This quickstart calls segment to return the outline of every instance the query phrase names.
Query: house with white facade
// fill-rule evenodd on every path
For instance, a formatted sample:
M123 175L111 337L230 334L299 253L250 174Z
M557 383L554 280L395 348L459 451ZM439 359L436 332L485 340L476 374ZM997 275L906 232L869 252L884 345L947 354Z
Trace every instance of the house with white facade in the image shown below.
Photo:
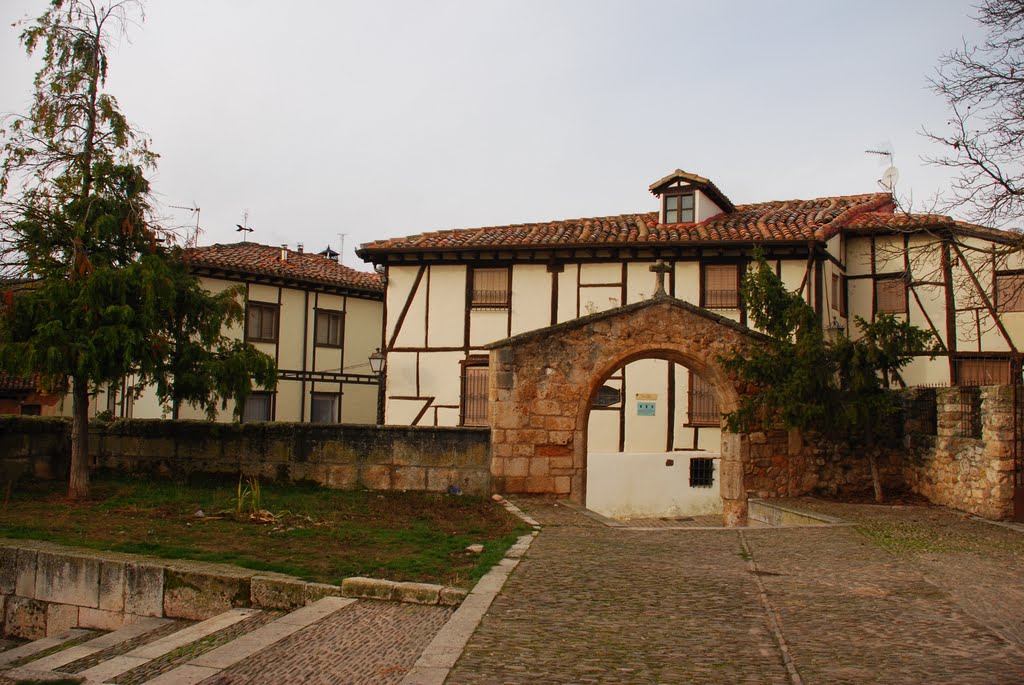
M380 377L370 369L369 357L381 346L384 287L379 275L348 268L326 254L306 253L300 244L296 250L247 242L196 247L185 250L184 257L204 288L213 293L242 285L245 299L245 321L227 334L250 343L276 360L279 382L275 391L257 390L247 399L242 420L374 424L377 420ZM108 410L116 417L157 418L168 416L168 407L159 405L154 391L147 387L138 397L130 377L96 396L92 413ZM206 419L205 412L183 404L180 419ZM219 410L217 421L233 421L232 405Z
M650 211L616 216L437 231L364 244L356 253L385 273L384 338L386 358L385 423L403 425L488 426L488 345L495 341L652 298L660 271L668 294L746 325L747 315L740 293L740 279L759 248L787 286L803 295L828 330L856 335L855 316L869 321L884 311L934 333L940 352L913 360L902 376L906 385L995 384L1019 378L1024 331L1024 265L1013 248L1022 239L1018 234L959 222L948 217L901 212L888 192L737 205L708 178L678 170L648 186L653 196ZM602 380L592 399L588 436L588 507L614 514L644 514L626 501L602 502L602 488L613 488L621 501L624 479L639 478L634 487L671 490L659 512L711 513L720 505L714 485L721 438L721 414L707 381L665 358L633 359ZM667 477L662 464L679 466Z

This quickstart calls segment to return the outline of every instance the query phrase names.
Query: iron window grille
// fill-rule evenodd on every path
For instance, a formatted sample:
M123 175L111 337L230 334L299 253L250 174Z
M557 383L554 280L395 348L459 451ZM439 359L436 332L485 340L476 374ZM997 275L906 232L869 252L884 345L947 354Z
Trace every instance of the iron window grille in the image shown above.
M481 309L503 309L510 307L510 270L507 266L500 268L478 268L472 270L472 280L471 307Z
M724 265L704 265L703 272L702 306L711 309L735 309L739 307L739 292L738 267L734 263Z
M462 398L462 426L488 426L488 366L467 366L464 369L462 384L463 389Z
M961 437L980 439L982 435L981 408L981 401L979 387L961 387L960 392L960 405Z
M711 385L702 377L691 371L689 375L690 380L688 402L688 421L691 426L719 426L721 422L721 413L719 409L717 398Z
M954 359L954 376L956 385L968 386L1005 385L1011 383L1012 375L1011 362L1008 357L989 356L991 357L960 357Z
M702 457L690 458L690 464L689 483L690 487L712 487L714 482L714 459Z
M592 408L607 408L621 403L621 390L607 385L602 385L597 391L591 405Z

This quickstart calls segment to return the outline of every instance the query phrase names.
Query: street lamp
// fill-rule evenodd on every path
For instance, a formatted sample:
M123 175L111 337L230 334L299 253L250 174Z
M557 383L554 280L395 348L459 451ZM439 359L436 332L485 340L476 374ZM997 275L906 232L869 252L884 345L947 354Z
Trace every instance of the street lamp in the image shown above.
M385 356L378 347L375 351L369 355L369 363L372 373L379 374L383 371L385 359Z
M384 424L384 410L385 376L383 372L385 365L385 355L378 347L373 353L369 355L369 364L372 372L378 376L377 418L376 422L379 427Z

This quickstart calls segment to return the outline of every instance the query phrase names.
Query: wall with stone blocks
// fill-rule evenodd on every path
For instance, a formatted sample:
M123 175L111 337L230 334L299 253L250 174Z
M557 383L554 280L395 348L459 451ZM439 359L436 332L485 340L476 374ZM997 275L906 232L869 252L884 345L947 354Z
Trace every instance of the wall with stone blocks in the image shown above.
M466 595L466 590L419 583L403 583L366 578L346 578L340 586L305 582L286 575L265 573L225 565L183 561L169 561L110 552L94 553L41 542L0 540L0 635L34 640L77 627L111 631L146 616L203 620L238 606L289 610L307 605L325 596L359 597L427 604L458 605Z
M91 424L89 451L95 466L126 472L152 473L170 477L183 477L197 473L257 475L271 481L313 481L332 488L347 489L359 487L381 490L445 491L454 485L467 494L485 495L490 493L490 443L487 429L304 424L295 423L219 424L202 421L124 420ZM61 477L67 472L70 424L63 420L0 416L0 467L0 480L23 474Z

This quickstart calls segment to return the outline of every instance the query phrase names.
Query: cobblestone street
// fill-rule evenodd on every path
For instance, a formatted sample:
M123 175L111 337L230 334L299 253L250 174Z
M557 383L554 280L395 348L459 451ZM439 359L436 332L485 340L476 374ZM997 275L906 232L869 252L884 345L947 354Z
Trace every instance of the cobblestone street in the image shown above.
M790 505L820 511L861 525L813 528L726 530L624 530L606 527L568 507L537 501L519 503L545 527L490 609L448 679L448 683L907 683L1010 684L1024 681L1024 534L934 508L840 505L800 499Z

